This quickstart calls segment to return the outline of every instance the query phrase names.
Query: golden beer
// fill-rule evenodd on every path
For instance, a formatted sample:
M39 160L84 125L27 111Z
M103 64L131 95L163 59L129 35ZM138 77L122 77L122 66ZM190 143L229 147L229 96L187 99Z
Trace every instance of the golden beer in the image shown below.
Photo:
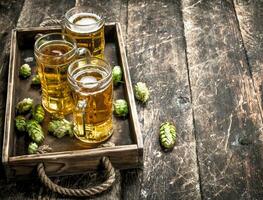
M78 47L82 47L87 48L90 52L92 56L100 58L104 58L105 39L104 38L104 22L103 18L96 14L87 12L87 8L83 7L75 7L70 10L65 14L65 18L63 24L63 32L67 33L68 34L76 40Z
M68 114L68 113L72 112L74 106L72 97L71 90L67 81L67 70L69 65L76 59L77 53L77 47L75 42L69 37L63 34L58 33L54 33L45 35L38 39L35 44L35 55L42 88L42 104L45 109L50 113L55 114L59 116Z
M104 60L93 57L89 59L81 59L76 61L71 64L68 70L68 79L72 90L75 107L74 108L73 114L75 129L75 136L80 140L86 143L91 145L100 143L104 141L109 138L112 134L113 127L112 124L112 110L113 88L111 69L110 65Z

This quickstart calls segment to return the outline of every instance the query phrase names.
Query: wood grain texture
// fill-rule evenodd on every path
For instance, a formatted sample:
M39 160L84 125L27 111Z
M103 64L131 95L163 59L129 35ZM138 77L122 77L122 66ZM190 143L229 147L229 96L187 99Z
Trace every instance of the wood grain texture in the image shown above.
M17 22L19 15L20 11L22 8L24 1L19 1L19 2L12 0L8 1L0 1L0 50L1 48L0 57L0 148L0 154L2 154L2 143L5 115L4 117L5 109L6 98L7 76L8 70L9 52L9 48L11 35L11 31L15 26ZM3 174L2 167L1 163L0 166L0 176Z
M259 104L261 114L263 117L262 105L263 107L263 48L263 26L262 22L263 16L263 0L255 0L253 1L244 1L246 2L238 1L234 1L235 8L243 40L246 51L251 74L252 76L256 93ZM263 141L263 138L260 139Z
M144 139L144 171L138 170L127 171L123 172L122 199L200 199L200 192L199 187L195 140L193 129L193 123L187 67L186 63L185 46L183 31L183 24L179 1L135 1L128 1L127 55L133 84L139 81L145 82L149 87L151 95L149 101L144 105L141 104L137 107L143 135ZM165 153L161 148L159 144L159 125L165 121L170 121L175 123L177 127L177 140L176 145L172 152Z
M67 10L75 6L75 1L73 0L26 0L25 2L18 21L17 26L22 28L25 27L30 27L39 26L40 23L45 19L50 17L51 18L56 18L60 19L64 14Z
M203 199L262 199L263 177L263 169L262 156L263 148L261 139L263 132L262 119L252 81L248 68L245 51L243 47L242 40L235 14L234 7L232 1L222 0L205 1L189 0L185 0L182 4L189 69L197 142L198 155L200 168L201 186ZM239 141L241 137L246 144L242 146Z

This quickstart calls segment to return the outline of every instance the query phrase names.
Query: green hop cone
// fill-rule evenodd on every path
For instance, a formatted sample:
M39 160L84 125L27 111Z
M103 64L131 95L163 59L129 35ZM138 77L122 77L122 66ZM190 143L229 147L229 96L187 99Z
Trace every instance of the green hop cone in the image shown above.
M117 86L120 82L121 84L122 76L122 71L120 66L114 66L113 70L112 71L112 77L114 86Z
M40 85L40 78L38 74L36 75L32 78L32 85Z
M116 100L113 104L114 108L114 114L119 117L125 117L128 113L128 105L126 101L127 100L121 99Z
M19 75L24 78L26 78L30 76L31 74L31 69L29 65L28 64L24 64L20 67L19 71Z
M31 142L28 147L28 153L31 154L36 154L37 150L38 150L38 146L35 142Z
M162 123L160 127L160 142L163 147L167 149L171 149L175 145L176 135L176 129L174 125L168 122L164 122L166 123Z
M145 83L141 82L138 82L135 86L135 95L136 99L144 103L149 99L150 94L148 89Z
M59 120L54 120L50 122L49 121L48 127L48 131L58 138L62 138L63 137L67 134L71 136L72 138L73 134L73 124L65 119L61 119Z
M43 142L44 138L44 133L41 126L39 125L37 121L32 119L27 122L27 131L30 137L35 143L39 144Z
M28 112L32 109L33 105L33 99L29 98L26 98L21 101L19 102L18 103L16 106L17 113L22 114L24 114Z
M33 118L34 119L38 122L40 123L44 120L45 116L45 112L43 108L40 104L37 104L34 108L32 112Z
M20 132L25 132L26 130L26 123L27 125L25 117L20 115L21 116L17 116L15 119L15 125L16 129Z

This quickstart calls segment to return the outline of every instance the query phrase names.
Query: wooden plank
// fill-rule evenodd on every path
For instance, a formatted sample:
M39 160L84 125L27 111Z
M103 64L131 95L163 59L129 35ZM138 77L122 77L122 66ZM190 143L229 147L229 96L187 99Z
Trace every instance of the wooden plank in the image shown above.
M44 19L49 18L56 18L60 19L64 14L66 11L75 6L75 1L73 0L47 0L43 1L39 0L26 0L25 2L18 21L17 26L18 27L28 27L39 26L39 25Z
M83 171L87 171L96 170L98 165L100 161L103 156L109 157L113 165L117 169L125 169L138 166L138 152L137 145L129 145L113 147L107 147L94 149L90 150L72 151L57 153L48 153L41 155L27 155L12 157L10 157L9 161L9 165L11 169L15 173L11 176L19 176L23 175L23 176L31 174L33 172L32 167L36 167L36 163L44 162L46 167L47 174L54 175L64 175L78 173L82 170ZM121 154L123 157L120 161L120 156Z
M64 155L51 154L43 155L40 157L36 155L31 157L27 156L12 157L9 162L10 168L14 172L13 176L17 176L17 178L21 178L29 175L34 174L34 170L32 170L32 167L37 167L36 162L45 162L45 170L47 174L53 176L75 174L81 174L80 171L84 172L91 171L96 171L101 161L101 158L104 156L108 157L115 169L125 169L133 167L134 168L138 167L138 160L137 145L126 145L128 146L119 147L117 151L114 147L108 148L95 152L81 152L82 154L78 152L73 153L69 153ZM124 156L120 162L120 155Z
M263 45L262 47L263 39L262 35L263 31L263 26L262 22L263 14L263 2L258 0L253 1L234 1L235 8L240 30L241 30L242 37L246 51L249 65L257 98L261 113L262 118L263 94L263 86L262 82L263 72ZM249 181L250 185L249 189L250 189L252 194L252 198L259 198L259 199L263 198L262 183L263 172L262 171L262 155L263 151L260 151L261 157L261 168L257 168L254 173L258 175L261 180L258 185L257 179L254 181ZM259 137L259 141L263 142L263 133Z
M261 116L263 116L262 105L263 107L263 84L262 80L263 74L263 56L262 58L263 52L263 26L262 22L263 16L263 2L259 0L249 1L238 1L234 1L236 13L238 20L243 40L247 55L250 71L252 76L255 89L261 112ZM260 139L263 141L263 138Z
M193 123L187 67L186 63L185 46L182 15L179 1L133 1L128 2L127 54L133 84L139 81L145 82L149 86L151 94L150 99L145 105L141 105L137 107L143 135L144 139L144 171L138 170L127 171L123 172L122 199L200 199L200 192L196 153L195 138L193 128ZM177 126L177 132L178 132L176 145L172 152L165 153L161 148L159 144L159 125L165 121L173 121Z
M9 57L10 42L11 34L11 30L14 28L19 16L19 14L22 8L24 1L20 1L18 2L11 0L13 1L0 1L0 25L1 29L0 34L0 50L1 48L0 57L0 111L0 148L0 156L2 153L2 140L4 129L5 112L6 94L8 65ZM2 165L0 163L0 178L3 173L2 169Z
M193 104L195 127L197 142L198 157L200 169L200 176L203 199L262 199L263 177L263 164L262 133L263 129L261 114L249 71L245 52L242 43L242 39L238 25L232 1L221 0L221 1L214 0L210 1L187 0L182 2L182 6L185 29L185 35L187 47L187 53Z
M129 113L131 117L132 121L132 132L134 132L134 138L139 149L141 157L143 156L143 144L141 132L140 127L138 120L137 112L135 104L135 100L134 96L133 89L131 81L130 74L128 67L127 58L126 54L124 41L121 29L120 23L117 23L117 31L118 43L117 47L119 50L121 55L118 55L122 58L120 60L123 70L123 76L126 81L126 85L125 89L127 98L127 100L129 103Z

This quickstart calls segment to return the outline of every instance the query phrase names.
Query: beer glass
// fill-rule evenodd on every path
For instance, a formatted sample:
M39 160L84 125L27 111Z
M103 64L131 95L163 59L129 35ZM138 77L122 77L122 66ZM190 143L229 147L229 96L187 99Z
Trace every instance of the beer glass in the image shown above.
M93 57L104 58L105 39L104 36L104 19L100 16L99 15L92 12L89 12L89 8L85 7L75 7L66 12L64 19L62 23L62 28L63 32L68 34L76 40L78 47L87 48L90 52Z
M104 60L94 57L89 58L85 58L74 61L68 68L68 80L72 91L74 103L74 107L73 114L75 130L74 133L77 138L87 144L94 145L98 144L106 140L111 136L113 131L112 120L112 104L113 94L112 71L111 66Z
M67 81L67 71L69 64L76 60L78 51L77 46L74 39L65 34L57 33L51 33L38 38L36 42L35 41L34 52L35 56L41 83L42 91L42 104L45 109L50 113L58 115L64 115L68 114L72 111L74 106L72 97L71 90Z

